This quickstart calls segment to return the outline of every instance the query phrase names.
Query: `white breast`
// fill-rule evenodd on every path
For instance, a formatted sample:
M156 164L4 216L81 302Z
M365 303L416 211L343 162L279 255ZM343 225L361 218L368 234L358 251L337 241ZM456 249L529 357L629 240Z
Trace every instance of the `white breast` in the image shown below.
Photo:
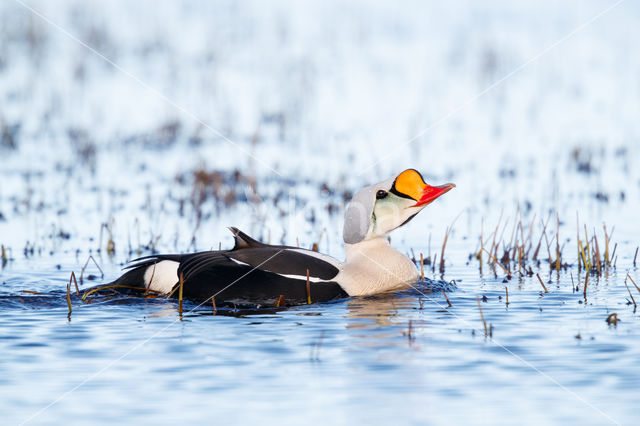
M363 296L403 289L416 282L418 275L415 265L403 254L391 247L385 238L375 238L354 244L346 244L346 261L335 279L350 296Z
M179 262L164 260L148 267L145 272L144 277L145 286L151 290L157 291L165 294L170 292L178 281L178 272Z

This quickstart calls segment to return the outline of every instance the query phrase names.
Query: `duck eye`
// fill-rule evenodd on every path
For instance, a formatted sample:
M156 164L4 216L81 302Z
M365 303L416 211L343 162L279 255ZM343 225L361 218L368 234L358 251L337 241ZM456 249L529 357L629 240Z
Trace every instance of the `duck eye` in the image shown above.
M378 190L376 194L376 199L382 199L386 197L387 197L388 193L387 191L382 190Z

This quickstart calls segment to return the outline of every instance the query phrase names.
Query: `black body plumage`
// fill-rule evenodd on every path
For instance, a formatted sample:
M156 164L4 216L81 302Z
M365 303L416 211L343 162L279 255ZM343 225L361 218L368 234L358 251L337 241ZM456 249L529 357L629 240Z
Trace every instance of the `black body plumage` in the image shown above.
M179 263L174 290L169 294L173 297L177 297L180 274L183 278L183 298L197 301L205 301L215 296L216 303L257 303L266 304L273 303L283 296L287 305L329 301L349 296L337 282L332 281L340 272L335 265L315 256L315 252L287 246L275 246L264 244L253 239L235 228L231 228L235 238L235 246L232 250L209 251L179 255L158 255L141 258L133 261L128 271L112 284L145 289L145 274L149 268L163 261L171 261ZM309 273L309 292L307 288L307 269Z

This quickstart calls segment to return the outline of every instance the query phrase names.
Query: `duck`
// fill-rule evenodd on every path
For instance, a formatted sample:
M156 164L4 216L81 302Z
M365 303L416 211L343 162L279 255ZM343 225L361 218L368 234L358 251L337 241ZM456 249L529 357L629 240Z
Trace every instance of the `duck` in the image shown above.
M292 305L322 302L357 296L366 296L402 290L418 281L419 275L415 264L407 256L391 246L388 233L405 225L429 204L456 186L452 182L435 187L426 183L421 173L414 169L406 169L396 176L358 190L346 207L343 231L345 258L344 262L317 251L282 245L271 245L260 242L234 227L229 227L234 237L234 248L227 250L215 250L184 254L160 254L143 257L129 263L124 274L104 288L133 288L157 295L176 296L181 285L183 298L202 302L210 300L214 303L284 303Z

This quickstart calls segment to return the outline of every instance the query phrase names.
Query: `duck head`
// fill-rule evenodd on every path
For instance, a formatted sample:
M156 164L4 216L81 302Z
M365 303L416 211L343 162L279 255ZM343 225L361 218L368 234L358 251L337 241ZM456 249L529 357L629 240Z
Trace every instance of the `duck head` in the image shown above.
M452 183L439 186L432 186L425 183L421 174L413 169L407 169L398 175L377 184L366 187L356 193L347 207L343 232L344 243L354 244L382 236L403 225L410 220L426 206L456 186Z

